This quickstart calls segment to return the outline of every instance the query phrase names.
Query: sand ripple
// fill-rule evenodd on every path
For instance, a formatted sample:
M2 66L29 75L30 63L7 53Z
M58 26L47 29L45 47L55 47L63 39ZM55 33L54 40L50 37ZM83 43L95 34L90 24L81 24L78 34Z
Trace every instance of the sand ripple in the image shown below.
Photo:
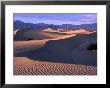
M83 65L69 64L56 63L50 62L34 61L32 61L28 59L24 58L25 59L21 58L23 59L14 59L14 70L13 68L14 72L14 75L95 75L97 74L97 70L96 67ZM23 63L20 63L21 62Z

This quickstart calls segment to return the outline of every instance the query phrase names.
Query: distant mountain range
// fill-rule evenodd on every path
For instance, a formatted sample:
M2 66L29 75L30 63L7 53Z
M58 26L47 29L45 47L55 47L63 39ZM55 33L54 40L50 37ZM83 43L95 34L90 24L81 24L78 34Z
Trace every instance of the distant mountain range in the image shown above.
M51 24L39 23L35 24L31 23L25 23L21 21L17 20L15 21L14 22L14 30L16 30L22 28L29 28L33 29L42 30L47 28L58 29L60 28L70 30L74 30L83 28L88 30L91 31L96 31L97 29L97 23L89 24L85 24L77 25L67 24L57 25Z

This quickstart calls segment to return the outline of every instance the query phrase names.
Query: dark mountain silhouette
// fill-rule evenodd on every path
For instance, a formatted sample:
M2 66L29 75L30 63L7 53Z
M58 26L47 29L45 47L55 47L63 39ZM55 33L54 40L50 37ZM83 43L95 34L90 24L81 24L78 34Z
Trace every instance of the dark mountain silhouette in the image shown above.
M17 20L18 21L14 21L14 30L16 30L22 28L28 28L40 30L47 28L57 29L61 28L69 30L74 29L72 30L76 29L80 29L83 28L88 30L91 31L96 31L97 27L97 23L89 24L76 25L68 24L57 25L51 24L40 23L36 24L30 23L25 23L21 21Z
M18 21L14 21L14 30L23 28L27 28L30 29L28 28L33 29L37 29L41 30L42 29L47 28L51 25L42 23L35 24L31 23L26 23L16 20Z

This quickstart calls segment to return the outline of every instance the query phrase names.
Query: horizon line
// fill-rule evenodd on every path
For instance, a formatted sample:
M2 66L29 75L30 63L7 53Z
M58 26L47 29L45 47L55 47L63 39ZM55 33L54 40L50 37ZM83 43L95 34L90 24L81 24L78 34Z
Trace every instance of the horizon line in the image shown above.
M68 24L64 23L66 24L54 24L42 23L44 22L40 23L34 23L28 22L24 22L20 20L15 20L12 22L19 21L25 23L37 24L41 24L54 25L85 25L83 24L72 24L66 23ZM97 22L93 22L95 23L85 23L88 24L97 24Z

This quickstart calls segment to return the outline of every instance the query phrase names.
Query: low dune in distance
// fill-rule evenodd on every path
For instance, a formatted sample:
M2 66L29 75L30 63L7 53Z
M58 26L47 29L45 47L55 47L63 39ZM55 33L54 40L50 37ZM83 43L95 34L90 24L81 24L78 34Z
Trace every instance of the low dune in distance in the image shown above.
M72 30L67 32L67 34L89 34L94 33L89 31L88 31L84 29L80 29L78 30Z
M53 32L57 31L51 28L48 28L41 31L48 32Z
M47 36L51 38L49 39L61 37L63 36L66 36L67 34L56 32L38 32L41 34L45 36Z
M49 28L42 30L42 32L53 33L65 34L69 35L67 34L71 35L69 34L89 34L94 32L91 32L85 29L81 29L71 30L67 30L61 29L61 28L56 30Z
M71 64L56 63L52 62L35 61L28 59L30 58L22 57L14 57L14 64L13 62L14 66L13 71L14 71L14 75L95 75L97 74L97 70L96 67L83 65Z
M19 29L14 31L14 40L16 41L31 40L37 40L41 39L39 40L46 39L50 39L62 37L68 35L84 34L89 34L94 33L86 30L86 29L71 30L67 30L69 31L61 29L59 30L60 29L56 30L50 28L46 28L48 29L45 29L41 31L36 30L32 29Z

